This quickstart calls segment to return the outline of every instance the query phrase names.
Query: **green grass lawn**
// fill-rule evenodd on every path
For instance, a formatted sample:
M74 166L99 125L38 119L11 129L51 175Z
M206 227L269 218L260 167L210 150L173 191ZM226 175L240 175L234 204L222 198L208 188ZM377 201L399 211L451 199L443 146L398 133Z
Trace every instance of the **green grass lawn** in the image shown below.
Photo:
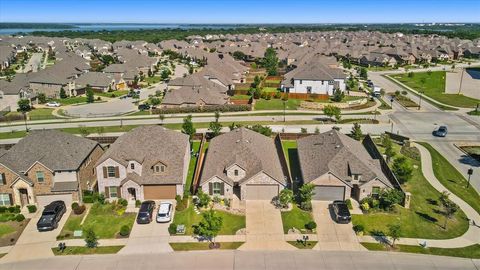
M313 218L311 212L300 210L294 203L291 211L282 211L281 214L284 232L284 233L288 233L288 230L294 227L295 228L301 230L301 229L305 229L305 224L311 221L313 221Z
M268 100L262 99L257 99L255 105L255 110L283 110L284 108L284 104L283 100L279 99L272 99ZM288 110L296 110L298 107L301 101L300 99L288 99L285 105L285 109Z
M240 215L236 215L223 211L216 211L217 214L222 217L223 221L223 225L221 231L220 229L219 235L234 235L238 230L246 227L245 216ZM202 219L201 214L196 214L193 207L193 203L190 202L190 204L188 208L182 211L175 211L173 224L174 223L178 225L184 224L186 228L186 235L193 235L193 227L191 226L198 224Z
M421 165L419 161L409 158L408 159L411 163L418 168L414 169L412 179L403 185L404 190L412 193L410 209L406 209L398 205L393 212L388 212L379 211L361 215L352 215L352 223L355 225L363 225L365 229L365 234L374 234L378 232L388 232L388 225L397 224L401 224L401 237L419 238L428 239L448 239L460 236L468 230L468 222L463 211L459 210L452 219L448 221L446 230L442 228L444 221L444 217L439 212L441 208L439 201L440 193L432 187L424 177L421 171ZM399 152L399 146L395 145L396 147L397 157L401 155Z
M204 250L210 250L209 246L210 242L194 242L192 243L169 243L173 250L176 251L185 251ZM227 250L233 250L238 248L245 242L221 242L220 244L220 248L218 249Z
M156 76L150 77L146 76L148 77L145 77L145 82L150 84L154 84L159 82L161 81L161 77L160 76Z
M65 232L69 231L80 230L87 228L93 228L93 229L99 238L104 239L115 238L123 225L126 225L132 228L136 215L135 213L124 213L125 208L114 204L108 204L102 205L98 203L93 204L83 225L80 225L80 221L75 217L69 217L68 225ZM69 236L64 238L72 238L73 234Z
M305 246L303 242L291 241L287 241L287 243L288 243L295 247L299 249L312 249L317 243L317 241L307 241Z
M278 89L274 87L263 87L262 90L263 91L267 93L274 93L278 92Z
M70 255L84 255L105 254L115 254L119 252L124 246L99 246L95 248L90 248L83 246L67 246L65 250L62 252L57 248L52 248L52 252L53 252L55 256Z
M288 165L292 177L292 181L296 179L300 180L302 179L298 157L297 146L297 141L282 140L282 144L283 152L284 152ZM295 191L295 187L294 185L294 189Z
M459 94L445 94L446 72L444 71L436 71L434 72L416 72L413 77L408 77L408 73L395 75L391 76L394 78L408 86L420 92L424 92L425 95L438 101L444 104L457 107L464 107L471 108L476 106L480 101L476 99L472 98ZM424 80L424 83L421 81Z
M16 229L10 225L8 224L0 223L0 237L2 237L11 233L15 232Z
M87 102L87 100L86 96L77 96L75 97L70 97L63 99L54 99L51 101L55 101L61 104L62 105L69 105L85 103Z
M37 108L39 109L35 109L29 112L28 113L29 119L32 120L53 119L58 118L51 113L55 110L54 109L48 108Z
M122 96L128 94L128 90L118 90L114 91L97 93L93 94L96 96L106 97L113 98Z
M68 218L59 235L58 237L57 235L57 240L59 240L67 238L72 238L73 236L74 231L79 229L80 228L81 228L80 224L82 220L86 213L86 211L84 211L81 215L77 215L72 212Z
M192 186L194 176L195 168L197 161L197 156L195 155L193 156L191 156L186 182L186 184L184 188L184 191L191 191L191 184ZM192 144L192 149L194 152L195 153L199 151L201 141L193 141Z
M396 245L395 249L394 251L400 252L415 253L444 256L459 257L478 259L480 258L480 245L478 244L460 248L438 248L432 247L428 248L424 248L420 246L400 245ZM376 251L387 251L392 249L380 243L360 243L369 250Z
M466 202L471 206L480 214L480 196L471 185L467 190L467 181L464 176L443 157L438 151L433 148L430 144L421 142L419 144L427 148L430 153L432 157L432 162L434 173L437 179L451 192L459 197Z
M231 96L230 99L233 100L248 100L252 97L249 95L233 95L235 96Z

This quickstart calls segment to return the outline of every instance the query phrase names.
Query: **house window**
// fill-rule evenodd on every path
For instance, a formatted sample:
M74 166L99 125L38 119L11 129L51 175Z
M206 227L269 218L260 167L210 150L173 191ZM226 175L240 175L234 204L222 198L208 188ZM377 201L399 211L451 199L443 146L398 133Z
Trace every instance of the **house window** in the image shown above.
M6 185L6 179L4 174L2 173L0 173L0 185Z
M213 187L212 192L213 190L213 195L220 195L221 193L221 183L219 182L215 182L214 184L213 182Z
M165 165L161 164L157 165L155 165L154 170L155 173L161 173L165 172Z
M234 170L234 175L236 176L240 175L239 174L238 170Z
M118 187L114 186L110 186L112 187L109 187L109 196L110 198L114 198L118 197Z
M372 187L372 197L378 197L378 196L380 192L380 187Z
M135 164L133 163L132 164L131 162L130 167L133 171L135 168Z
M312 88L313 87L309 86L307 88L307 93L310 94L312 93Z
M43 171L37 171L36 173L36 177L38 182L44 182L45 178L44 173Z
M7 206L11 205L10 199L10 195L8 194L0 194L0 206Z
M302 84L303 80L299 80L299 84Z
M115 167L113 166L108 166L107 169L107 175L110 179L110 177L115 177L116 175L115 171Z

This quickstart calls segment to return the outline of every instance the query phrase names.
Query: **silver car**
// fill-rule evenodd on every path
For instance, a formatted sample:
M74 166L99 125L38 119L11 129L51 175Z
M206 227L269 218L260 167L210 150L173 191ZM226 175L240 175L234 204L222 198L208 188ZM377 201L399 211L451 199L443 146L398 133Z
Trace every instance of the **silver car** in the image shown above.
M168 202L161 202L159 206L157 215L156 220L159 223L163 223L170 222L172 218L173 214L173 207L172 203Z

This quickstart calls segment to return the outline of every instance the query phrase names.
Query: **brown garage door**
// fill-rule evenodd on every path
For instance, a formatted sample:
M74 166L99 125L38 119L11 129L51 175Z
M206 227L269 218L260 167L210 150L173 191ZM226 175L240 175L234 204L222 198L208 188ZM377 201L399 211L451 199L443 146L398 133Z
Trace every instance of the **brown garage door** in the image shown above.
M272 198L278 195L279 190L279 186L277 185L248 185L247 183L246 187L245 198L247 200L272 200Z
M176 186L174 185L150 185L148 186L144 186L144 199L147 200L170 199L174 199L176 195Z

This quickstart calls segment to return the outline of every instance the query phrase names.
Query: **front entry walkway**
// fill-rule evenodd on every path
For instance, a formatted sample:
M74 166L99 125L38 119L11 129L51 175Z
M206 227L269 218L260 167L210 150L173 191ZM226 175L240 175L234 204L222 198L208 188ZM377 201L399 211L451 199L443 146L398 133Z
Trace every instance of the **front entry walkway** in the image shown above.
M339 250L352 251L365 250L358 240L353 230L351 223L347 224L338 224L331 217L329 209L329 202L319 201L312 201L313 213L314 220L317 224L317 230L318 242L314 249L319 250Z
M286 242L285 241L280 211L273 206L269 201L252 201L248 200L246 203L246 243L241 246L238 250L295 250L296 248Z

